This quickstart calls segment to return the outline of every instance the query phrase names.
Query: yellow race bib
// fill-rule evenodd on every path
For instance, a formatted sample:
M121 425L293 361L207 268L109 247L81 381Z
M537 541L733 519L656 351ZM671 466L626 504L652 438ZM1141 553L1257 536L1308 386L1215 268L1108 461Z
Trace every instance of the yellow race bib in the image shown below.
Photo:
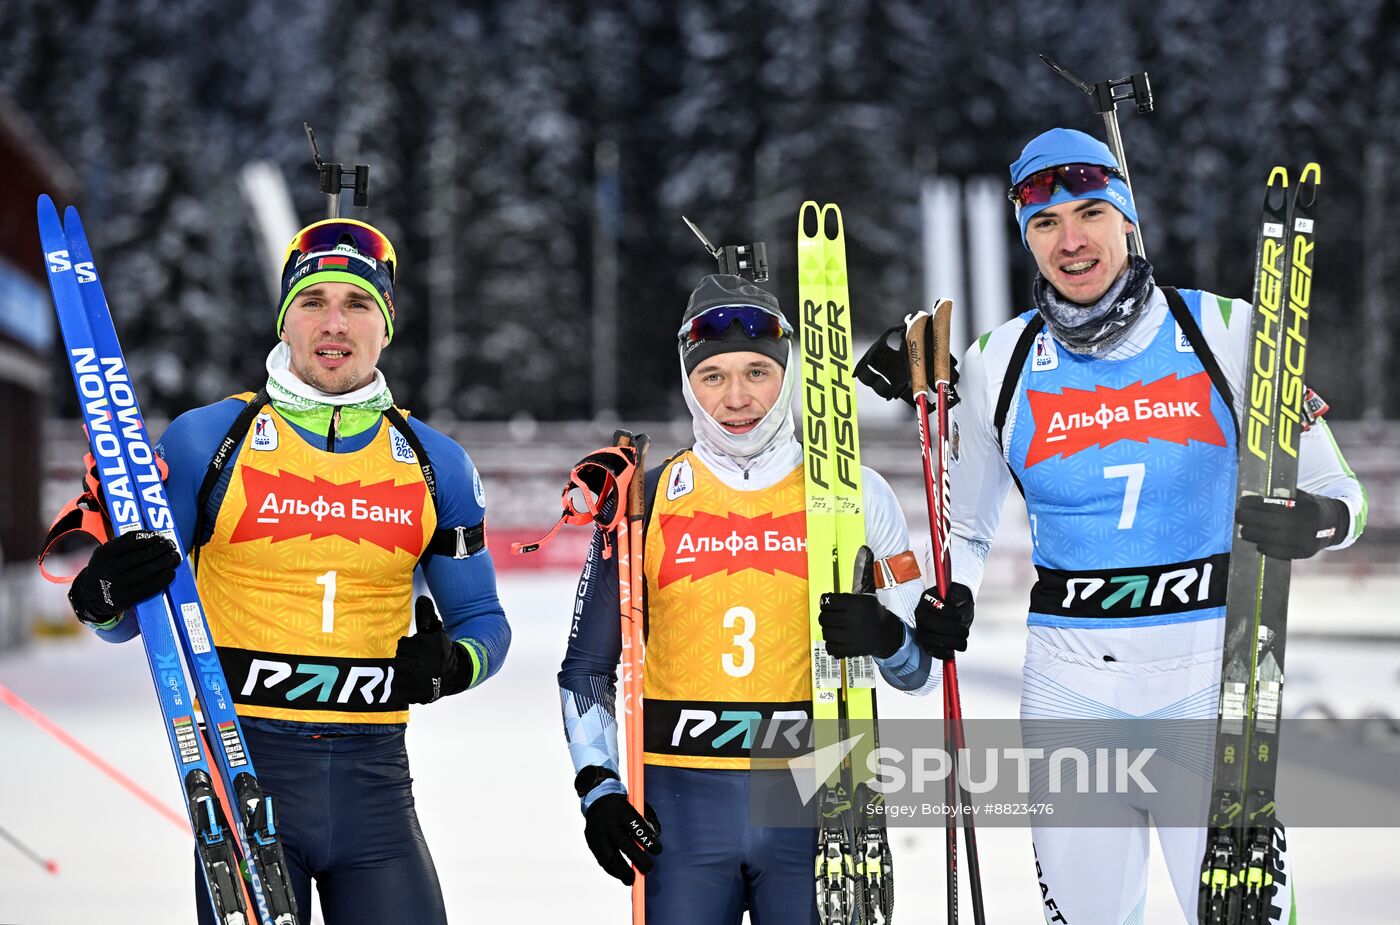
M406 723L408 706L392 696L392 661L398 638L410 629L413 571L436 527L436 517L416 454L386 419L367 447L353 453L331 453L309 444L269 405L254 419L236 461L209 543L200 550L197 584L239 715L331 723Z
M749 749L761 748L766 756L796 755L805 749L811 700L804 483L800 467L776 485L758 491L738 491L725 485L690 451L670 462L660 477L645 543L645 568L648 594L644 692L645 761L650 764L698 768L749 768Z

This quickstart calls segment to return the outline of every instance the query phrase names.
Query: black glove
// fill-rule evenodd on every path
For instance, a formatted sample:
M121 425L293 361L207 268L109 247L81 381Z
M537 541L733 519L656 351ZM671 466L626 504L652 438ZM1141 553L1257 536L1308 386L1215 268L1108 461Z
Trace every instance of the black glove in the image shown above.
M148 531L132 531L101 545L94 550L86 567L75 576L68 595L79 621L96 624L104 623L138 603L163 591L172 581L181 558L174 544L159 533Z
M425 596L418 596L415 605L416 635L399 637L393 664L395 692L408 703L431 703L441 697L461 692L469 686L472 680L473 664L470 655L445 632L431 600Z
M887 401L898 398L913 406L917 405L912 391L904 324L900 322L888 329L873 342L857 364L855 371L857 378ZM933 325L925 325L925 357L932 357ZM959 378L956 357L950 357L951 363L950 386L955 386ZM949 408L957 402L956 392L950 389ZM928 371L932 378L932 368Z
M595 799L586 812L585 839L598 863L608 874L629 885L634 882L634 868L645 876L655 864L650 855L661 854L660 827L655 812L648 803L645 808L645 820L632 806L624 794L609 793ZM585 768L579 778L591 771L616 779L612 773L600 768Z
M904 624L880 603L873 593L827 593L821 597L819 620L828 653L836 659L870 655L880 658L887 658L895 653L904 642Z
M1241 538L1256 545L1262 554L1276 558L1293 559L1309 558L1321 549L1344 539L1350 526L1350 511L1343 501L1298 490L1296 499L1267 498L1255 495L1242 498L1236 512Z
M935 658L946 661L953 658L955 651L966 651L970 629L974 616L974 602L971 590L962 584L951 583L946 601L940 599L935 588L929 588L924 591L915 610L916 630L916 642Z

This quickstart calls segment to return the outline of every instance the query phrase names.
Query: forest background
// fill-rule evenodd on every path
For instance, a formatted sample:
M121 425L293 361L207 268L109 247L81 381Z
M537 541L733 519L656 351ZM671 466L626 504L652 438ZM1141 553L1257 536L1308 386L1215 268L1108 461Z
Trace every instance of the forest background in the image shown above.
M1323 164L1310 380L1342 419L1397 417L1400 389L1390 374L1397 325L1385 307L1400 270L1389 210L1400 153L1400 13L1383 0L1339 0L1326 4L1178 0L1156 4L1009 0L990 6L897 0L668 2L556 0L480 3L85 0L6 0L0 7L0 86L72 169L103 279L148 413L169 415L259 383L275 316L239 169L268 160L283 170L302 222L324 214L302 122L311 122L327 160L371 164L371 209L345 211L376 223L395 240L400 260L398 335L382 364L399 402L427 416L460 420L589 418L601 411L650 420L682 413L673 338L690 286L714 265L679 219L689 214L718 242L767 241L775 290L792 311L795 213L804 198L839 201L846 217L858 335L868 338L923 303L920 188L931 177L1006 182L1006 167L1029 137L1058 124L1103 134L1089 101L1036 59L1046 52L1091 82L1147 70L1156 96L1153 114L1119 113L1148 252L1161 282L1249 297L1257 211L1271 165ZM1032 266L1018 246L1009 206L1005 212L1012 313L1026 307ZM598 273L616 272L615 310L600 316ZM54 413L71 413L69 390L53 389Z

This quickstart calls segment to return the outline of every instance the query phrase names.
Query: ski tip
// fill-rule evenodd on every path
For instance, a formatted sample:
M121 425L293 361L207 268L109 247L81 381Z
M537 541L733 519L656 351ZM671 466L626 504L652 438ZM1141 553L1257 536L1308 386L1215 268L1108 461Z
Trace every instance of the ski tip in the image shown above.
M1299 179L1298 187L1295 193L1295 205L1310 211L1316 205L1321 178L1321 169L1319 164L1315 162L1310 162L1304 167Z
M1280 165L1272 167L1268 180L1268 185L1271 187L1277 186L1285 188L1289 185L1287 168Z
M798 231L800 239L809 241L817 238L820 227L820 207L814 200L806 200L802 205L799 212Z
M83 231L83 226L82 221L75 206L69 204L64 211L64 221L65 229L71 231Z
M41 228L48 221L58 222L59 218L56 205L50 196L46 193L43 193L38 196L37 203L37 215Z
M839 206L834 203L827 203L821 207L821 226L822 232L828 241L836 241L844 238L844 229L842 215Z

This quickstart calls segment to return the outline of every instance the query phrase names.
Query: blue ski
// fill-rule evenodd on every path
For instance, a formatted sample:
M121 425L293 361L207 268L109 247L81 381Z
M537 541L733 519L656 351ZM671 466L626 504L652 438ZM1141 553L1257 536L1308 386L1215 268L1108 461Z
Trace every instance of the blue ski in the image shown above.
M244 859L257 921L265 925L296 925L296 909L276 831L272 800L262 794L223 675L187 560L181 562L167 592L137 605L135 611L186 799L216 918L227 925L244 925L248 915L238 881L238 858L228 832L235 834ZM39 197L38 215L45 260L67 355L115 532L147 529L162 533L180 548L174 520L87 241L77 210L68 207L63 225L49 196ZM230 824L216 798L184 671L194 680L209 727L211 749L233 817Z

